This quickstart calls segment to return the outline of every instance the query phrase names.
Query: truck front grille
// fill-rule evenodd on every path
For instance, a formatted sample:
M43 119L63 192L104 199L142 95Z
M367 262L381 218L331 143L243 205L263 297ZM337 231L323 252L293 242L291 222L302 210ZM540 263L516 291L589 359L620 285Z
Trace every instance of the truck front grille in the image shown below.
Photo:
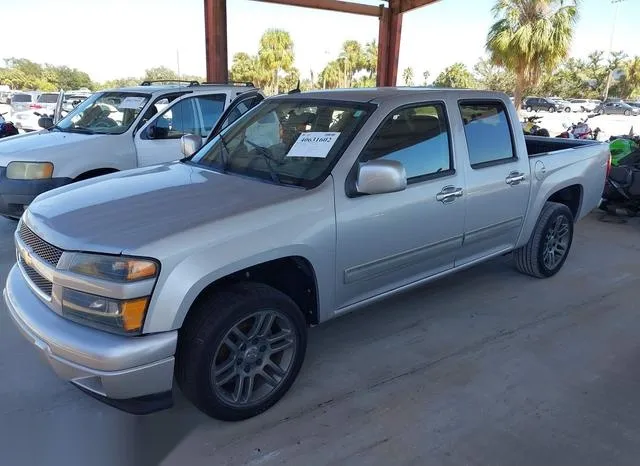
M36 287L46 295L50 298L52 291L52 282L43 277L34 269L25 263L20 255L19 260L22 268L29 279Z
M34 254L54 267L57 266L59 260L63 252L64 251L48 243L42 239L32 231L21 221L19 232L20 239L32 250Z

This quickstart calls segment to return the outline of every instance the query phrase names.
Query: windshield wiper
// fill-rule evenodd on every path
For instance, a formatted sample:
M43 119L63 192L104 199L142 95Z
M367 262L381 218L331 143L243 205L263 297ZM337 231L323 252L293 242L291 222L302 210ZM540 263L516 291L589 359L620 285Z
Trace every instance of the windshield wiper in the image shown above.
M282 184L277 173L272 166L270 162L279 163L277 160L275 160L271 152L268 148L261 146L245 138L245 142L246 142L257 150L260 155L265 159L265 163L269 171L272 180L277 184Z
M80 127L70 127L64 129L60 128L61 131L66 132L75 132L85 134L94 134L96 133L92 130L88 128Z

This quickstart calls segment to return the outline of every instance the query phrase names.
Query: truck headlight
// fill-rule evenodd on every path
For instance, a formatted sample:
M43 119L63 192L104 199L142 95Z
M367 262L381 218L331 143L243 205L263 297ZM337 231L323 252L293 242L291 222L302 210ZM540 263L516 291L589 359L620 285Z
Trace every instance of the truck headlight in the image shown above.
M90 326L111 332L123 334L139 334L142 329L149 300L149 296L126 300L120 300L89 294L64 287L62 295L62 313L64 317L81 324Z
M54 165L50 162L10 162L7 167L6 172L6 176L10 179L25 180L48 179L52 177Z
M99 254L79 253L65 253L65 257L59 267L80 274L105 280L119 282L130 282L154 278L157 276L159 269L158 263L154 260L122 256L112 256Z

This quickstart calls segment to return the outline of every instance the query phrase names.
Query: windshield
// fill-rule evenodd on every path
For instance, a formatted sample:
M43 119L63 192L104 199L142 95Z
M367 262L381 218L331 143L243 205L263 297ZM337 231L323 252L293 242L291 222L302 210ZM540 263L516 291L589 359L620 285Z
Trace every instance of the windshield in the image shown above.
M32 96L27 94L15 94L12 98L12 102L14 103L31 102L32 100Z
M38 101L40 103L56 103L58 98L58 94L43 94L39 96Z
M264 179L275 183L309 187L314 187L322 182L356 133L375 107L369 104L312 100L274 99L263 103L242 117L203 147L190 162L225 171Z
M83 132L91 134L121 134L127 131L149 100L150 94L125 92L105 92L92 95L76 107L53 128L58 130L72 132Z

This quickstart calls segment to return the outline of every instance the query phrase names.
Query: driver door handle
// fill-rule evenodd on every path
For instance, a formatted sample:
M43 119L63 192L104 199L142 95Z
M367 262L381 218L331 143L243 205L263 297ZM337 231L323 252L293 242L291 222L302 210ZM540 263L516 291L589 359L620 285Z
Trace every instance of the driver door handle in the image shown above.
M507 184L512 185L516 185L525 180L527 176L523 173L515 171L514 171L510 173L509 174L505 180Z
M464 189L449 185L451 186L445 186L436 196L436 200L445 203L451 202L455 200L455 198L461 197L463 194L463 190Z

